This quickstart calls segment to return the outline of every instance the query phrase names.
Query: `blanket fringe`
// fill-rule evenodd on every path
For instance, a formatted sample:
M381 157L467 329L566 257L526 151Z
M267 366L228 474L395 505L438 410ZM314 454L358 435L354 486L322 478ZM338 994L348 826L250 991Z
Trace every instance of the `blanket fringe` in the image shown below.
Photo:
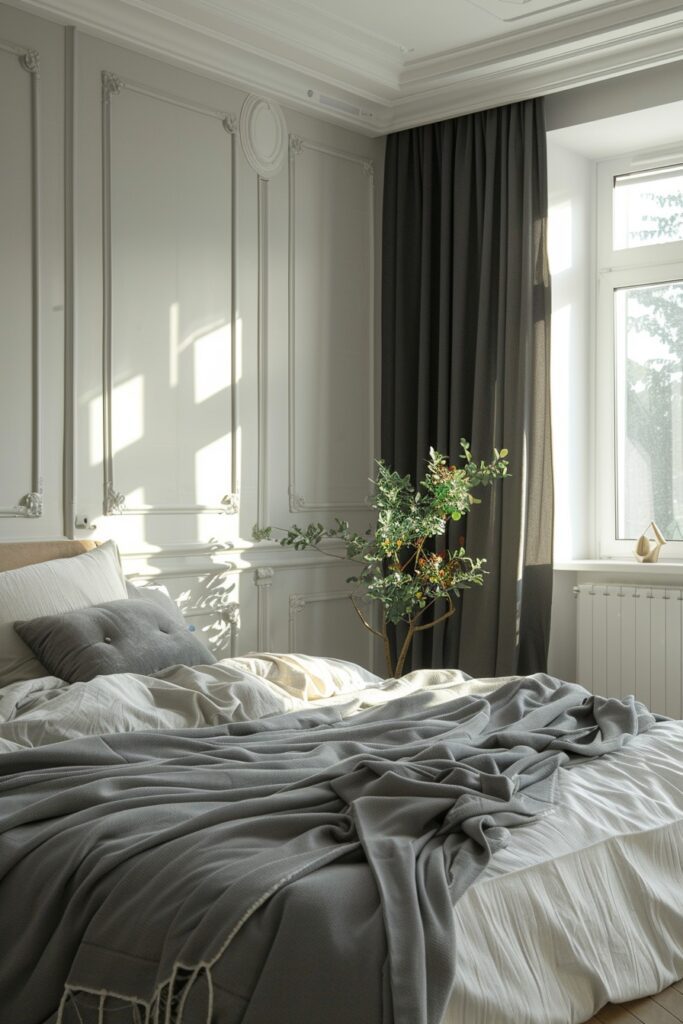
M95 1024L92 1012L96 1008L92 1003L86 1004L79 1001L81 997L98 997L96 1024L105 1024L109 1013L118 1013L125 1008L131 1010L130 1024L154 1024L153 1014L159 997L167 986L162 986L152 1004L115 992L82 988L73 988L66 985L57 1010L54 1024L67 1024L66 1014L69 1009L73 1009L77 1019L76 1024ZM181 1018L174 1015L170 1018L170 1024L181 1024ZM114 1000L123 1005L107 1008L108 1000ZM209 1000L210 1012L213 1006L212 991ZM204 1024L211 1024L209 1013ZM86 1015L85 1019L81 1012L82 1010Z

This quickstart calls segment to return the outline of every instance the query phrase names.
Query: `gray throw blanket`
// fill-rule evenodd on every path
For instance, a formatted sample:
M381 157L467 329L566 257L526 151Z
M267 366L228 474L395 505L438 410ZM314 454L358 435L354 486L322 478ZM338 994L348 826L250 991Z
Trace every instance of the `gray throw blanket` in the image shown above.
M542 675L515 679L485 696L460 696L444 703L425 690L344 720L338 708L321 708L217 727L88 737L0 756L0 1002L3 1020L17 1024L120 1022L130 1024L438 1024L452 989L455 960L452 906L509 836L508 829L550 810L555 799L557 768L575 756L594 757L619 748L656 719L636 701L596 698L581 687Z

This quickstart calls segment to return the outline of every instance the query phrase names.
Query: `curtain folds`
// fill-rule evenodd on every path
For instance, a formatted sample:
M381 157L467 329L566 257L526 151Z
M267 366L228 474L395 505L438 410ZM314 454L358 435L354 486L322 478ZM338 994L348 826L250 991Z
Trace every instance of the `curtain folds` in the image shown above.
M415 637L411 666L457 666L477 677L545 670L551 607L553 502L549 383L550 361L550 285L546 245L547 219L546 142L542 99L536 99L394 134L387 138L383 216L382 326L382 458L402 473L421 479L430 444L457 459L461 436L470 440L475 459L489 456L493 447L510 449L510 479L480 493L483 500L463 522L451 525L448 541L452 548L464 534L469 555L486 557L489 574L483 587L464 592L455 617Z

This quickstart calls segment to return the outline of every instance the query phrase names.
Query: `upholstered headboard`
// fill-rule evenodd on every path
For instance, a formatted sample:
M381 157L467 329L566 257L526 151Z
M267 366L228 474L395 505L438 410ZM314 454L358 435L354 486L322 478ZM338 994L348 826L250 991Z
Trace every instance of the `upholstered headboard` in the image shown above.
M55 559L75 556L83 553L97 546L96 542L91 540L61 540L55 541L19 542L0 543L0 572Z

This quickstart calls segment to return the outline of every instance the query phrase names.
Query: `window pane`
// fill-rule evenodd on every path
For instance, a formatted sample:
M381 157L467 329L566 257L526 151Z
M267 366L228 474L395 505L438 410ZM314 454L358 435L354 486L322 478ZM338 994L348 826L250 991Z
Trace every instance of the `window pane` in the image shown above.
M615 290L616 377L617 389L617 539L637 538L653 519L668 540L683 540L683 281Z
M618 176L614 180L614 249L622 249L683 240L683 165Z

